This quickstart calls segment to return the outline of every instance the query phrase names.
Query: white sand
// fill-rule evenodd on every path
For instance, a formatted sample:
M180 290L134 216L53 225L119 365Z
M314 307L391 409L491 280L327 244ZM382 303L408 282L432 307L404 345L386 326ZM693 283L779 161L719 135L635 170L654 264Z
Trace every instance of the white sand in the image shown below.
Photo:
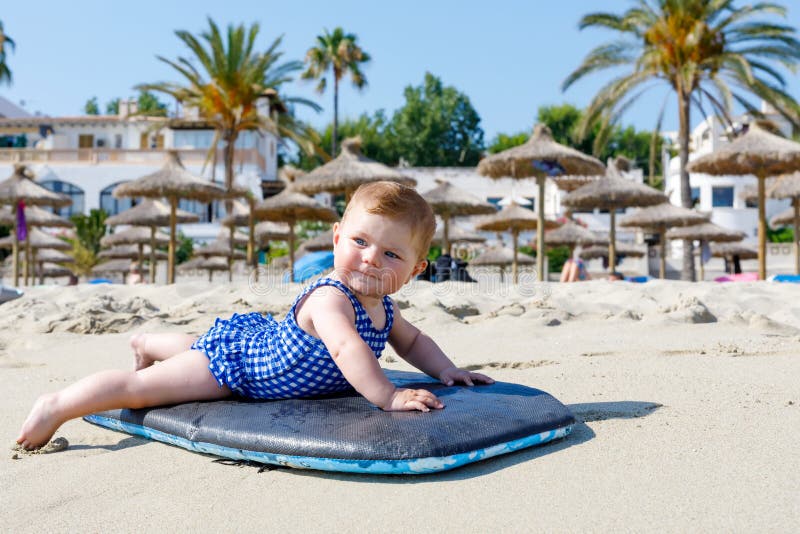
M298 288L252 290L246 285L182 283L169 287L86 286L30 289L24 298L0 306L0 377L4 386L0 417L0 437L9 445L0 470L0 523L3 531L216 530L393 531L416 529L438 532L505 531L794 531L800 523L800 460L797 439L800 428L800 287L790 284L692 284L656 281L643 285L595 281L579 284L538 286L523 292L504 286L417 283L397 296L406 316L433 336L459 365L480 369L497 379L543 388L571 407L580 421L568 439L440 474L420 477L371 477L280 469L259 473L257 468L220 465L204 455L102 429L79 420L66 423L56 435L67 437L71 446L63 452L12 459L11 444L34 398L89 373L109 367L128 368L133 364L127 341L132 332L169 330L200 333L219 315L257 310L284 316ZM408 369L389 354L385 367Z

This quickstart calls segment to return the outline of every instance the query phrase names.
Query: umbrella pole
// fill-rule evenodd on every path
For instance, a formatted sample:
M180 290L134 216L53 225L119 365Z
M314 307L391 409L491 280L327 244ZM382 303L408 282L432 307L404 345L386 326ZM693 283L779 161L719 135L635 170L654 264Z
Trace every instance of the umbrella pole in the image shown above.
M616 257L615 234L615 218L616 212L614 207L609 209L610 219L609 242L608 254L609 256L609 272L613 272L616 271Z
M758 236L759 248L758 252L759 272L759 280L765 280L766 276L766 228L765 205L765 178L762 176L757 176L758 184Z
M794 231L793 235L795 259L795 274L800 275L800 246L798 246L798 236L800 233L800 198L795 198L793 202L794 214Z
M38 264L39 280L39 285L43 285L44 281L43 268L43 262L38 262L37 257L36 251L34 248L32 257L33 267L33 283L36 283L36 268Z
M512 272L513 283L516 284L518 283L518 236L519 230L512 230L513 253ZM540 279L541 282L541 276Z
M254 212L255 200L248 197L249 210L248 219L248 230L249 234L248 239L248 247L247 252L248 256L248 260L254 271L255 280L258 281L258 258L255 249L255 237L254 233L255 221Z
M290 272L289 270L290 278L290 283L294 283L294 238L295 240L293 221L289 221L289 236L288 242L290 265Z
M666 241L664 233L660 231L659 235L660 249L660 256L659 275L660 279L665 279L666 263Z
M150 230L151 230L150 237L150 263L149 267L150 275L150 283L153 284L155 283L156 269L156 256L155 237L156 227L151 225Z
M24 284L26 287L29 285L29 281L32 270L31 264L30 239L26 239L25 243L24 262Z
M19 287L19 245L17 229L17 216L16 218L17 207L17 203L12 203L12 211L13 227L12 231L13 235L12 246L13 276L14 287Z
M704 281L705 278L704 267L702 252L704 246L704 242L700 240L699 244L701 253L698 255L699 261L699 265L700 281Z
M139 279L140 283L143 282L143 259L144 261L143 253L143 249L144 243L138 243L138 271Z
M176 241L176 220L177 198L176 196L170 196L170 238L168 250L168 274L167 272L168 279L167 284L173 284L175 280L175 263Z
M213 271L212 269L208 269L208 281L211 282L213 281Z
M232 270L234 251L234 242L235 226L231 225L229 228L229 245L230 255L228 258L228 281L232 283Z
M443 232L444 252L449 255L451 254L451 246L449 236L449 215L444 213L443 217Z
M537 222L537 260L538 282L544 281L544 261L545 257L544 248L544 237L545 215L544 210L545 182L546 178L543 176L537 176L538 185L537 212L538 221ZM516 245L516 236L515 234L514 255L514 272L515 284L517 281L516 262L517 258Z

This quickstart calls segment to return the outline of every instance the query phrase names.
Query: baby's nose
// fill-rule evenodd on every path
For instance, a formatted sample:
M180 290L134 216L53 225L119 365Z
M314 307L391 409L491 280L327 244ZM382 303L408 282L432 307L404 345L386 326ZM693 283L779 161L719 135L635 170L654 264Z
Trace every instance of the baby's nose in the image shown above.
M379 265L380 256L377 250L371 247L364 250L363 257L363 261L370 264L375 265Z

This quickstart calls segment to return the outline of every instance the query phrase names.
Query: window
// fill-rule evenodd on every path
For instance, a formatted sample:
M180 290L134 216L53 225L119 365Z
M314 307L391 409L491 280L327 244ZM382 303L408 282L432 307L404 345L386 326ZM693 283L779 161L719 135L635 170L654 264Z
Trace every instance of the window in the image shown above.
M71 205L58 209L53 211L58 215L64 217L68 217L74 214L79 214L84 212L84 191L75 185L65 182L57 180L53 180L38 183L42 186L51 191L65 195L70 197L72 201Z
M733 207L734 193L734 187L730 186L726 186L724 187L712 187L712 207Z
M138 203L136 199L132 198L114 198L112 193L115 188L123 182L118 182L103 189L100 193L100 208L106 212L110 216L115 215L132 207Z
M90 134L79 134L79 148L83 149L88 148L93 148L94 144L94 136Z
M502 199L502 197L489 197L488 196L487 201L492 204L496 207L498 211L502 208L499 204L499 203Z
M691 198L692 202L691 203L692 207L695 207L700 204L701 193L699 187L692 187L691 190Z
M115 134L114 140L114 148L118 149L122 149L122 144L123 138L121 134Z

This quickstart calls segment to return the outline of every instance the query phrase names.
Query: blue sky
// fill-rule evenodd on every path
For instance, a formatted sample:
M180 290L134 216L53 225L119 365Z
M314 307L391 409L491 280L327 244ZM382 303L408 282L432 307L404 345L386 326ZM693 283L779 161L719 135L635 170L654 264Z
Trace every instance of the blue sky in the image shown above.
M80 115L85 101L97 95L102 110L109 99L133 95L132 87L138 83L178 79L170 68L154 58L157 54L173 59L188 52L173 33L177 28L197 33L206 28L206 15L221 24L260 22L260 42L263 48L283 33L284 59L301 59L323 29L339 26L358 35L360 43L374 58L364 70L370 86L358 93L345 82L340 99L340 116L351 117L383 108L389 113L403 104L403 87L420 84L427 70L467 94L480 115L487 142L499 132L510 133L531 129L539 106L569 102L584 107L606 78L601 76L588 77L562 94L561 83L592 47L614 36L599 30L578 30L577 23L583 13L599 10L621 13L631 2L624 0L505 1L477 2L441 0L390 2L370 1L280 1L141 0L131 3L84 0L69 1L44 0L37 2L5 2L0 15L6 31L18 44L7 60L15 78L12 86L0 86L0 95L18 103L24 100L26 109L54 116ZM623 123L650 130L667 89L659 87L626 114ZM332 120L332 94L316 95L311 82L295 81L286 92L315 99L326 109L320 114L304 113L302 117L319 127ZM789 8L788 24L800 27L800 4L782 0ZM791 92L800 99L800 81L797 74L788 74ZM678 128L673 106L664 123L665 129Z

